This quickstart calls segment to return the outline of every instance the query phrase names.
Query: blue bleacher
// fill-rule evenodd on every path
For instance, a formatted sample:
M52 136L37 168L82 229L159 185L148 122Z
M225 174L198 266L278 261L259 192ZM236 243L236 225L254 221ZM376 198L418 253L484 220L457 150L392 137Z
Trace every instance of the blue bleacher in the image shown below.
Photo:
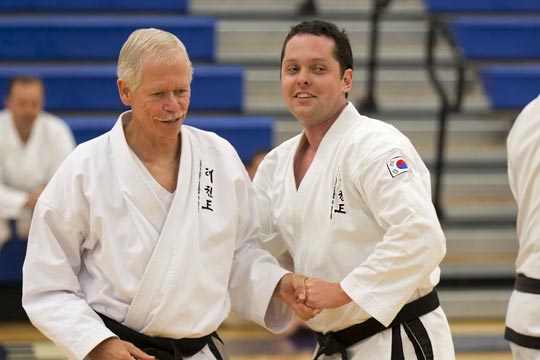
M442 13L448 14L455 13L496 13L531 12L540 11L540 1L536 0L424 0L425 6L429 13L433 14Z
M242 161L247 162L255 152L264 149L271 148L273 144L274 121L271 117L257 116L229 116L216 117L192 116L187 117L184 124L192 126L204 130L214 132L228 140L237 150ZM66 121L72 130L77 143L86 141L102 134L111 129L117 119L110 117L78 117L76 118L67 118Z
M440 218L444 217L441 203L442 175L445 170L446 131L449 115L462 111L466 89L465 73L468 67L479 73L485 92L493 109L519 108L538 93L534 81L525 86L516 85L528 76L525 69L515 72L507 72L508 68L486 69L487 65L526 62L540 62L540 1L536 0L423 0L428 17L428 28L426 39L426 69L434 90L439 100L438 117L439 122L436 149L433 201ZM455 74L455 82L449 85L440 75L438 69L440 62L436 55L440 40L444 41L450 48L452 70ZM515 79L509 78L516 75Z
M451 36L451 43L458 48L463 60L473 64L479 75L490 104L494 109L517 109L522 107L538 94L540 87L538 83L538 68L525 63L540 63L540 1L536 0L424 0L426 11L435 16L432 21L437 21L447 27Z
M512 65L492 65L483 67L479 71L485 91L488 96L491 106L495 109L521 109L529 102L539 95L540 91L540 65L534 66Z
M71 64L67 65L19 66L0 66L0 98L4 97L4 92L9 78L17 74L31 74L43 77L47 94L46 105L51 112L66 111L112 111L125 110L126 108L121 102L118 94L116 82L116 67L111 65L81 65ZM244 84L244 68L232 66L194 65L194 72L190 108L195 111L216 111L241 112L243 108Z
M40 0L2 0L0 3L0 11L4 12L11 11L30 11L37 12L52 11L57 12L80 11L96 11L111 12L154 11L158 10L163 12L168 11L175 11L185 13L188 9L188 0L159 0L145 1L123 0L50 0L46 1Z
M484 91L488 98L491 107L495 109L518 109L523 107L540 92L539 75L538 67L517 63L526 61L533 62L539 62L540 56L540 17L502 16L481 17L477 16L465 16L449 20L448 24L457 45L466 59L479 62L478 70ZM496 65L487 65L495 62ZM516 64L508 64L512 61Z
M476 16L468 16L449 19L448 24L457 44L460 48L467 59L474 60L521 60L536 59L540 58L540 17L506 17L494 16L490 17Z
M213 18L165 15L161 16L129 16L125 17L111 16L0 16L0 57L3 61L14 60L18 61L73 60L91 61L96 60L116 60L122 45L132 31L138 28L156 27L173 33L179 37L185 45L193 61L200 61L211 62L215 60L215 42L216 22Z

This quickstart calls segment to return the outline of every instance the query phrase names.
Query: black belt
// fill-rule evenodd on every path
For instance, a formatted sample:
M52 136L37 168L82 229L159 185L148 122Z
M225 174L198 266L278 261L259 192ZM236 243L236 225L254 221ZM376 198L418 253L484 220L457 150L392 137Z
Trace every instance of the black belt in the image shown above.
M192 356L200 352L207 344L217 360L224 360L212 340L212 336L222 342L216 332L210 334L199 338L189 338L175 339L160 337L153 337L142 334L102 314L98 313L106 326L121 339L132 343L146 353L152 355L161 360L181 360L185 357Z
M522 274L517 274L514 287L515 287L515 289L521 292L536 294L540 294L540 280L538 279L530 278Z
M414 346L418 359L433 359L433 353L430 341L426 330L418 318L434 310L440 306L438 296L434 289L432 292L405 305L396 316L389 326L385 326L375 319L371 318L359 324L354 325L336 332L329 332L325 334L316 332L319 349L314 359L322 355L326 355L341 354L343 360L348 360L347 348L355 344L387 329L392 328L392 360L404 359L401 340L400 325L404 325L405 331Z
M505 339L511 342L524 347L534 349L540 349L540 337L532 336L519 333L515 331L509 327L505 327ZM514 288L518 291L526 293L536 294L540 294L540 280L538 279L530 278L522 274L517 274Z

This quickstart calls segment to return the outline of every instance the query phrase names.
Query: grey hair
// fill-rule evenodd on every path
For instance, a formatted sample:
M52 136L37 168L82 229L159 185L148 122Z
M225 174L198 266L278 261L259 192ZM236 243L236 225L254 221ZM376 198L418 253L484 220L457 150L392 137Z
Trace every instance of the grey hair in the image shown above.
M179 51L185 55L191 70L189 76L190 83L191 81L193 72L193 68L186 49L180 39L173 34L159 29L151 28L135 30L128 38L120 50L117 69L117 75L118 79L125 81L132 90L136 90L140 86L141 78L142 65L146 55L149 54L157 56L157 59L165 64L170 61L171 57L167 55L171 52L175 52Z

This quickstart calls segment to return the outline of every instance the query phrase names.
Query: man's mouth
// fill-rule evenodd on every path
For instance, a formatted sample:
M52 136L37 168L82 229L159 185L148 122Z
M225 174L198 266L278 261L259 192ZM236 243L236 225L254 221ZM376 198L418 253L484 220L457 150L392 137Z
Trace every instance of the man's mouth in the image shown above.
M158 120L159 122L166 123L173 123L177 122L181 119L184 114L182 113L174 113L176 114L172 114L172 117L167 119L155 119Z
M313 98L316 97L308 93L298 93L293 97L301 99Z

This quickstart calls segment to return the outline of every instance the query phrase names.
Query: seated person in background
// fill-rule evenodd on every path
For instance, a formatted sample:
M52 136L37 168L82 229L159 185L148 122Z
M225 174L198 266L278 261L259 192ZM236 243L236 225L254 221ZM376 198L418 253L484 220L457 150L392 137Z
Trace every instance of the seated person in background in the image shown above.
M22 265L26 243L22 246L15 241L27 239L32 212L39 195L59 165L75 146L74 138L68 126L59 118L44 111L44 85L40 78L29 76L17 76L10 80L7 89L4 109L0 114L0 264L12 263L0 273L0 280L20 281Z
M253 180L254 177L258 167L260 163L261 163L265 156L270 150L268 149L262 149L257 151L256 151L249 160L249 161L246 165L246 169L251 180Z

